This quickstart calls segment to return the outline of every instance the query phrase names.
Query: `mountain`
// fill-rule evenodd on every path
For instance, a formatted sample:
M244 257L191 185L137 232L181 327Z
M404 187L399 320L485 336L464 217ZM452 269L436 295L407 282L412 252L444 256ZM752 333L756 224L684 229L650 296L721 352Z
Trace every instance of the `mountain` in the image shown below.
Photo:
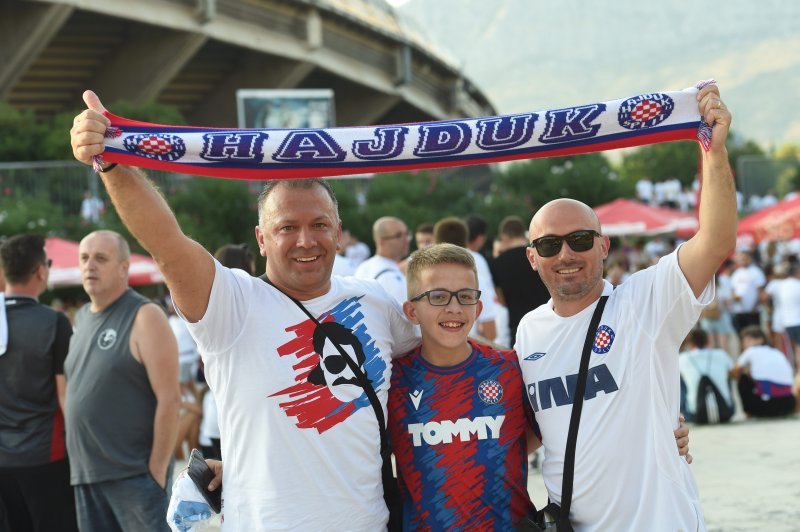
M718 80L724 100L734 113L734 130L743 138L754 140L767 149L789 143L800 144L800 113L797 106L800 93L800 2L784 0L671 1L647 2L636 0L416 0L395 0L397 13L456 60L466 74L486 93L500 113L523 112L621 98L645 92L682 89L710 76Z

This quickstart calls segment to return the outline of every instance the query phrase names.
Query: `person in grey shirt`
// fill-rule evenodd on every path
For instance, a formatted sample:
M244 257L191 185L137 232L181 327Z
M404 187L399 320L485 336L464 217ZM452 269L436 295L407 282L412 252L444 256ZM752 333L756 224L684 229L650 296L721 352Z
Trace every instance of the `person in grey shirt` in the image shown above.
M72 329L66 316L38 302L38 298L47 288L50 263L45 250L45 238L39 235L24 234L10 237L0 249L0 255L8 280L4 293L0 295L0 328L0 337L7 338L7 342L0 342L0 530L27 531L77 531L74 500L69 481L69 465L65 450L64 422L62 413L65 384L63 369ZM1 507L5 508L7 521L3 522Z
M71 458L71 482L74 487L79 526L82 531L144 531L167 530L165 516L169 497L168 490L180 403L177 344L163 309L127 287L130 250L127 243L117 232L96 230L80 241L79 262L84 289L92 301L78 311L65 369L67 385L66 400L67 447Z

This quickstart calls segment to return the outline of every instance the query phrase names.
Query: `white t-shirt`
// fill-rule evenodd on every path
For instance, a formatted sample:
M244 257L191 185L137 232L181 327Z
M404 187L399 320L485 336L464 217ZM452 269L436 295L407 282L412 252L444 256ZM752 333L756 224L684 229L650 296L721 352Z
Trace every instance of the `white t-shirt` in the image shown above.
M396 262L388 258L378 255L374 255L360 264L356 269L354 274L356 278L365 279L375 279L401 306L407 299L407 294L406 279Z
M218 420L218 412L213 392L209 389L205 394L202 402L203 414L199 430L199 444L206 446L212 446L211 438L220 439L220 432Z
M355 268L368 258L370 257L371 253L370 248L363 242L359 241L349 246L345 250L345 257L349 259L353 264Z
M585 398L577 441L571 521L577 531L642 530L705 530L696 484L686 461L677 454L673 432L678 424L680 397L678 348L703 309L714 297L713 283L709 283L698 301L678 266L676 251L661 259L656 265L633 275L615 290L605 281L604 294L609 296L591 355ZM524 316L517 331L516 347L527 391L541 432L545 455L542 470L550 500L561 502L563 464L572 403L568 391L574 387L587 330L596 303L571 317L560 317L553 311L552 300Z
M783 315L782 290L782 285L786 279L773 278L769 281L764 288L765 293L769 295L772 301L771 323L770 324L773 331L781 333L785 331L785 327L783 324L782 313Z
M783 327L793 327L800 326L800 280L796 277L790 277L783 280L780 291L781 307L781 319Z
M758 299L758 289L766 283L765 277L761 269L756 266L751 264L750 266L737 268L730 277L733 294L739 296L740 300L731 302L730 309L732 313L749 313L757 311Z
M707 375L717 388L728 405L733 406L729 376L729 372L733 367L733 362L730 357L725 351L715 348L707 348L703 349L696 349L682 353L679 358L680 372L686 387L686 410L693 415L697 410L697 391L701 377Z
M336 254L334 260L332 275L346 276L350 276L354 275L356 267L350 259L342 255Z
M216 270L208 308L201 321L189 325L204 359L206 375L217 404L225 470L222 530L341 530L376 531L385 527L389 515L382 497L380 438L375 413L361 387L347 382L355 377L349 368L340 370L341 354L326 340L314 347L315 324L283 294L260 279L224 267L215 261ZM376 282L333 276L329 293L303 303L322 324L331 321L346 338L338 340L353 359L358 361L369 377L385 411L391 372L391 356L403 354L420 342L401 310Z
M473 326L471 333L477 335L477 324L490 321L494 321L497 313L494 299L495 297L495 291L490 269L486 259L479 253L472 250L468 250L473 257L476 266L478 282L478 287L481 291L482 312L476 323Z
M781 385L793 385L793 371L791 366L785 355L781 351L766 345L757 345L748 348L741 355L738 360L738 365L744 366L749 365L750 367L749 373L754 381L765 381Z

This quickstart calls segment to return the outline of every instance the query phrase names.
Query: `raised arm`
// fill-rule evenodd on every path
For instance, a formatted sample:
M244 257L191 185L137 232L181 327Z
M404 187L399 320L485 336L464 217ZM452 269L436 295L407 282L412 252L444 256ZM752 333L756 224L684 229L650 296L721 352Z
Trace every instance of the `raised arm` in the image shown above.
M182 231L174 215L165 200L145 175L137 168L119 165L100 175L116 209L125 225L139 242L155 259L167 281L172 297L186 318L193 322L198 321L205 314L214 277L214 265L212 257L201 245L187 237ZM111 121L103 115L105 109L95 93L87 90L83 97L88 108L76 117L71 132L71 144L75 158L89 166L92 162L92 157L104 152L104 134Z
M730 167L725 143L731 122L731 114L721 99L718 88L713 84L701 89L697 96L700 111L706 122L713 127L711 146L709 151L703 153L703 176L699 212L699 229L696 235L680 248L678 259L681 268L695 295L699 296L721 264L735 248L738 218L736 204L735 183Z

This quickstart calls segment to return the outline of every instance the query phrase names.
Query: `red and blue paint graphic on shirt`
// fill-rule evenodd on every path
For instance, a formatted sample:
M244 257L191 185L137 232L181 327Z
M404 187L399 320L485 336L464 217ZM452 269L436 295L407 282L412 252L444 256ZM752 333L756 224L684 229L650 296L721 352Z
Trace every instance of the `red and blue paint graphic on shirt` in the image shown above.
M359 301L363 296L346 299L318 317L320 328L310 319L285 329L296 337L278 348L279 356L297 357L292 367L296 373L295 384L271 395L283 399L280 405L287 415L296 419L296 427L303 429L312 428L322 433L345 420L360 408L371 408L368 397L357 381L354 374L329 338L333 338L340 344L351 359L365 372L373 387L378 390L384 381L384 374L387 364L367 330Z
M533 424L531 410L525 398L523 381L516 355L511 351L496 351L486 346L473 343L473 353L463 363L450 367L436 367L426 362L418 349L406 356L395 360L389 395L389 434L398 469L404 505L404 530L513 530L516 522L534 508L527 494L527 455L525 429Z

